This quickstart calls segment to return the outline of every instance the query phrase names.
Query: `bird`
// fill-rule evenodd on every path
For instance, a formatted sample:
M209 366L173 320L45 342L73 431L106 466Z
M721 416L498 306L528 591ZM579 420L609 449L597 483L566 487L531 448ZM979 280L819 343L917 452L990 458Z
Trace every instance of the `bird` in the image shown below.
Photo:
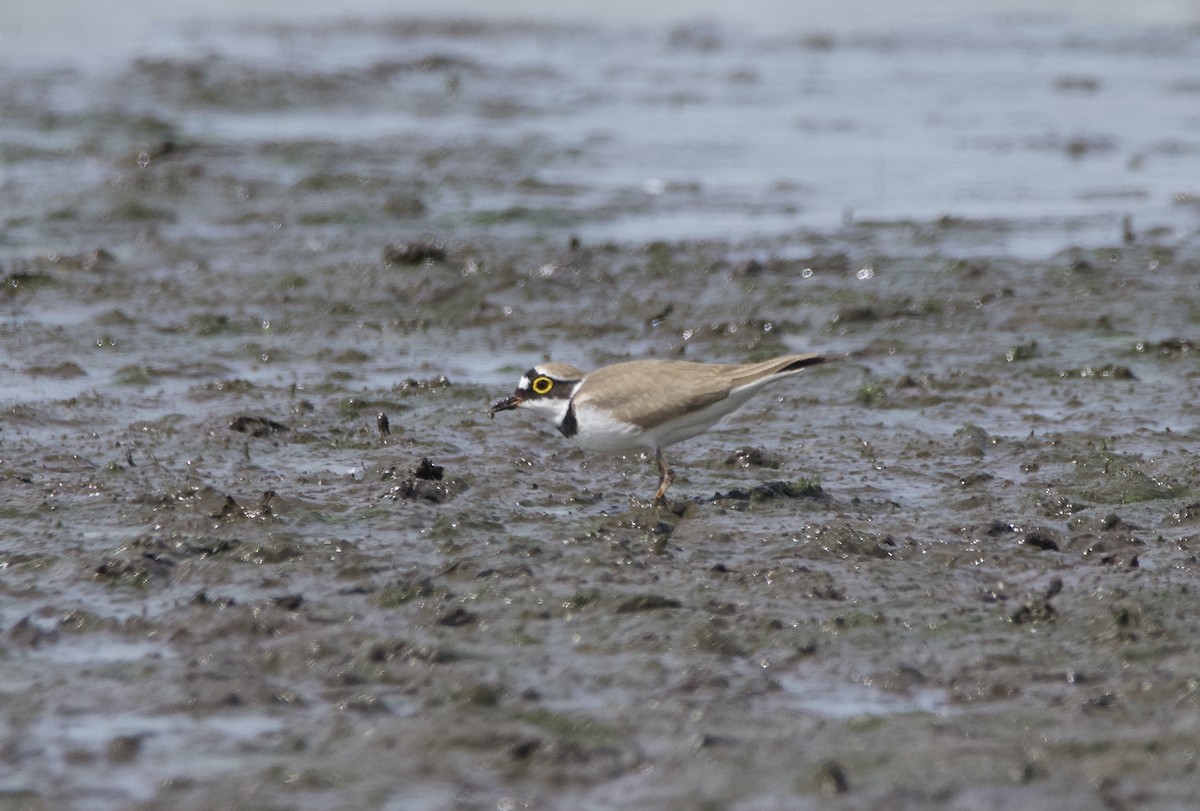
M502 411L526 409L551 418L561 434L588 451L611 452L642 450L652 453L659 472L659 484L651 503L662 507L675 476L662 449L707 431L725 416L739 408L766 385L828 360L818 353L788 355L754 363L724 364L652 359L621 362L587 372L566 363L548 362L531 367L520 379L514 394L489 406L489 418Z

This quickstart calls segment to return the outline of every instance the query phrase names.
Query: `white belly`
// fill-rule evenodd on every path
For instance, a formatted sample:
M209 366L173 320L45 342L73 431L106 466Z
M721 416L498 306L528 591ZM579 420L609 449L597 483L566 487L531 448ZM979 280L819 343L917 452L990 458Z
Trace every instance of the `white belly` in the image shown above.
M646 429L614 418L607 412L589 407L586 402L576 405L577 433L573 439L584 449L606 452L616 452L638 449L654 450L664 448L707 431L723 417L737 409L749 399L753 392L736 393L702 409L682 415L659 425Z

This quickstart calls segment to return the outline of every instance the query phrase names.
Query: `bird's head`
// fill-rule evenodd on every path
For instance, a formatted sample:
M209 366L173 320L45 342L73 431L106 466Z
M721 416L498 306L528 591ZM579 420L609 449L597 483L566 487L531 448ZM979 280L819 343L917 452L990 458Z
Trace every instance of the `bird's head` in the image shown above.
M557 363L544 363L530 369L521 378L513 395L495 403L489 409L489 417L494 417L496 412L523 408L527 408L544 413L558 421L562 418L571 398L584 376L584 372L573 366Z

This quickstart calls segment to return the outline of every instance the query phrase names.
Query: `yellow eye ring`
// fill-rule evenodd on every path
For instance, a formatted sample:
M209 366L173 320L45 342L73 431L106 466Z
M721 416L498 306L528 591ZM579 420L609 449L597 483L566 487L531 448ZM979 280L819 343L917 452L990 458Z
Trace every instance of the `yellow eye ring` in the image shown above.
M539 376L532 381L530 385L532 391L538 395L546 395L553 387L553 381L549 378L545 376Z

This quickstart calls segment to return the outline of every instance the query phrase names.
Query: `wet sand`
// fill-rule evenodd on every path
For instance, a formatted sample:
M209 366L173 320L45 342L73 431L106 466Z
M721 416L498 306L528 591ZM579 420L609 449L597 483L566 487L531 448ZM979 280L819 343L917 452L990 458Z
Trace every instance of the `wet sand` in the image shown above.
M575 26L393 20L326 27L267 25L215 34L201 52L135 60L104 73L13 66L0 75L3 173L0 505L0 808L777 809L1191 808L1200 803L1195 730L1200 727L1197 422L1200 144L1195 135L1197 30L1078 31L1015 22L961 41L948 34L762 39L705 26L615 32ZM543 357L589 367L637 356L733 362L817 350L839 359L778 384L709 433L675 447L670 507L648 506L657 479L650 459L585 455L532 417L485 412ZM853 90L876 86L878 109Z

